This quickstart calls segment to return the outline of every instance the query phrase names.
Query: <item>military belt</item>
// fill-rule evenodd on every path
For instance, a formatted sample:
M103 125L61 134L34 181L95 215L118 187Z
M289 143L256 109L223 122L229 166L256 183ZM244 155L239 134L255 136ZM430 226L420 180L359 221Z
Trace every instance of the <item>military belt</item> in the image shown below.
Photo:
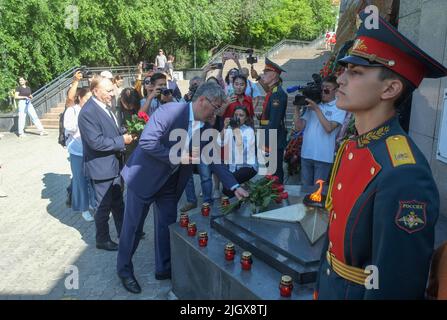
M326 256L329 265L331 266L335 273L346 280L356 283L360 285L364 285L365 281L369 274L370 273L365 273L365 270L357 267L350 266L341 261L336 258L334 254L327 251Z

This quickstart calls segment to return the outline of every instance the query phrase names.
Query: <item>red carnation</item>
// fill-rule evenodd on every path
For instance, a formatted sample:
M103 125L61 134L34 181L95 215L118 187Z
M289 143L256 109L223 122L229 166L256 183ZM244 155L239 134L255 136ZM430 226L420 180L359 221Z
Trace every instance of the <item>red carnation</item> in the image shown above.
M281 193L284 191L284 186L282 185L276 185L278 186L273 186L273 190L278 192Z
M279 204L280 203L282 202L282 198L281 197L277 197L275 200L275 202Z
M138 118L144 119L143 120L147 123L149 120L149 116L147 115L148 114L142 111L141 111L139 112L138 113Z
M288 192L284 192L280 193L280 198L283 199L288 199Z
M264 177L268 180L272 180L273 176L271 175L267 175Z
M273 180L275 182L279 182L279 177L277 176L272 176L271 180Z

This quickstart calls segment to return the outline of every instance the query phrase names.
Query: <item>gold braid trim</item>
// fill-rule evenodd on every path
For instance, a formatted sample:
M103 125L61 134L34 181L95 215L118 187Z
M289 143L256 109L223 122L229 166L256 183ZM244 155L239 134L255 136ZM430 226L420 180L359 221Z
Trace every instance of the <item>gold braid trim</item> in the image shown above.
M390 66L391 67L395 65L396 64L394 60L389 60L384 58L378 57L378 56L374 54L370 54L360 51L356 50L352 50L353 55L359 56L363 58L367 59L371 62L377 62L386 66Z
M329 213L332 209L332 190L336 174L338 170L341 160L345 147L349 141L349 139L345 139L341 144L337 152L337 153L331 173L329 186L325 204L326 209Z

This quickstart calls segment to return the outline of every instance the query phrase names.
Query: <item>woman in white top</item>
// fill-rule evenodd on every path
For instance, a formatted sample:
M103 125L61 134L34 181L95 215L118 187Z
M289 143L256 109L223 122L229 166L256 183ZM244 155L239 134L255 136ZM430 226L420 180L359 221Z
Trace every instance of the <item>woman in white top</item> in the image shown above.
M81 137L78 125L78 118L80 110L91 96L91 91L87 88L77 89L76 75L67 97L67 108L64 115L64 125L67 149L70 156L70 162L72 174L72 210L75 211L81 212L83 217L87 221L93 221L94 219L89 211L89 198L89 181L86 177L84 172L83 149ZM73 91L77 93L72 106L73 100L70 96L73 95Z
M225 161L236 180L241 184L253 178L257 173L258 167L256 159L256 151L255 134L249 117L247 108L241 105L234 108L233 118L224 118L224 128L219 136L217 141L220 146L224 146L224 153L229 155ZM233 197L235 192L224 188L223 193L229 197Z

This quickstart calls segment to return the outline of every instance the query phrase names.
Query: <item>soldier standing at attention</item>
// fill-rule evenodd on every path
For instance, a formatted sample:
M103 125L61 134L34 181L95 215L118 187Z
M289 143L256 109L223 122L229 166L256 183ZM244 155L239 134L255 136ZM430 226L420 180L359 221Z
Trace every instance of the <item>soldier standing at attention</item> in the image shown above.
M380 17L379 29L369 29L361 25L349 55L337 61L345 67L344 73L338 78L337 107L353 113L358 136L345 140L340 147L332 171L326 204L329 215L329 225L319 271L314 298L323 299L423 299L434 245L434 228L439 212L439 194L428 163L421 151L399 125L395 110L419 85L424 78L439 78L447 75L447 69L416 46ZM360 17L365 20L366 14Z
M277 162L276 171L271 174L278 176L281 183L283 183L284 172L283 171L283 161L284 151L287 141L287 130L285 124L285 117L287 106L287 101L288 97L281 85L280 74L286 71L278 65L267 58L265 58L265 65L264 72L260 77L252 66L251 71L252 78L256 79L266 92L266 96L263 104L263 108L260 120L260 125L261 129L265 129L266 141L266 146L265 151L268 153L277 152ZM273 129L276 130L277 136L275 149L269 145L269 130Z

